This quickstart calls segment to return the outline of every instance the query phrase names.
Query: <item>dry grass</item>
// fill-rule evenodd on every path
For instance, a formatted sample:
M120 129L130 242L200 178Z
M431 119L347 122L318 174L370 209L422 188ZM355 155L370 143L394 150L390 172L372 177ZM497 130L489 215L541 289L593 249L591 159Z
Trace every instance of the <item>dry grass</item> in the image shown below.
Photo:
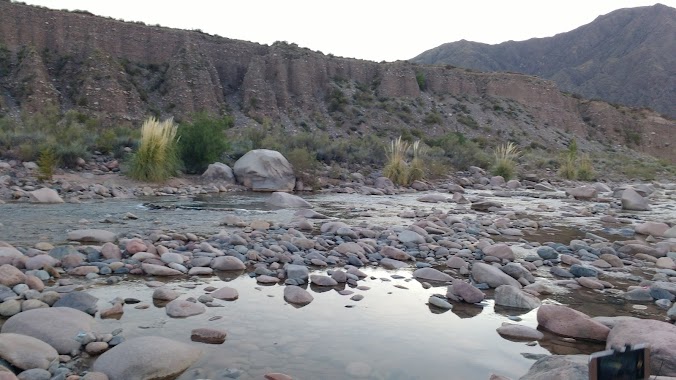
M578 164L577 176L579 180L584 181L591 181L595 179L595 174L592 161L588 154L585 154L580 157Z
M492 171L494 175L502 176L506 180L512 179L516 173L516 160L520 155L521 153L515 144L510 142L499 146L494 150L494 162Z
M400 135L396 140L392 140L387 153L387 162L383 170L383 175L389 178L394 183L400 185L408 185L408 165L406 162L406 156L410 147L409 143L403 140Z
M139 180L158 182L165 180L174 175L178 171L180 164L178 156L176 135L177 131L177 126L173 123L173 119L168 119L162 122L156 119L151 117L144 122L141 132L141 140L138 150L132 158L129 175L133 178Z

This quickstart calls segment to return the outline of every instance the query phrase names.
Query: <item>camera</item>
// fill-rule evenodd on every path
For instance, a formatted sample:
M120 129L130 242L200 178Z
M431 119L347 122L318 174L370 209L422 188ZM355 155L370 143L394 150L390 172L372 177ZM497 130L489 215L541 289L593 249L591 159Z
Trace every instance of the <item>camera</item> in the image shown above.
M648 346L644 344L640 344L632 346L628 345L621 347L595 353L590 356L589 363L589 380L637 380L648 379L650 375L650 350Z

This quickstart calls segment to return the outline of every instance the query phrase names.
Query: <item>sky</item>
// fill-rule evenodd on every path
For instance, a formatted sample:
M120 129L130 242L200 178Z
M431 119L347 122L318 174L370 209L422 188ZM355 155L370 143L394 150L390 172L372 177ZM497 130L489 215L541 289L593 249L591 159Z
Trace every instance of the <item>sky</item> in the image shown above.
M197 29L224 37L267 44L277 41L285 41L325 53L338 56L379 61L405 60L444 43L457 41L462 39L492 44L513 40L518 41L536 37L547 37L574 29L616 9L652 5L659 1L627 0L572 0L564 1L542 0L406 0L343 0L337 1L315 0L182 0L23 0L27 3L56 9L85 10L97 15L184 29ZM676 8L676 0L660 0L662 4Z

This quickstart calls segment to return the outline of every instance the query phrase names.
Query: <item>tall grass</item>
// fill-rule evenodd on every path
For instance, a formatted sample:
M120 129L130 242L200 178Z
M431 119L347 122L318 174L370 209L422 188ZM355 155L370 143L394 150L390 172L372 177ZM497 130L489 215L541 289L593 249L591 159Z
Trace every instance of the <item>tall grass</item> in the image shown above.
M595 174L592 161L588 154L583 154L580 158L578 165L578 178L582 181L591 181L595 179Z
M37 178L42 181L51 180L53 176L56 167L58 163L58 159L55 151L53 147L49 146L44 146L40 151L39 156L37 162L38 170L38 174Z
M511 142L498 146L494 152L494 162L492 171L494 175L502 176L506 180L512 179L516 173L516 160L521 153L515 144Z
M152 117L144 122L141 131L141 140L137 151L132 158L129 172L129 176L138 180L157 182L165 180L177 173L180 166L180 161L178 156L177 141L176 137L177 131L177 126L173 123L173 119L168 119L162 122Z
M418 140L413 143L412 147L412 151L413 157L409 166L408 179L409 184L416 180L420 180L424 178L425 170L424 172L425 166L422 157L424 152L424 148L420 145L420 141Z
M403 140L402 140L401 136L391 142L386 155L387 162L383 170L383 175L388 178L394 183L400 185L408 185L409 173L408 165L406 162L406 156L411 144Z

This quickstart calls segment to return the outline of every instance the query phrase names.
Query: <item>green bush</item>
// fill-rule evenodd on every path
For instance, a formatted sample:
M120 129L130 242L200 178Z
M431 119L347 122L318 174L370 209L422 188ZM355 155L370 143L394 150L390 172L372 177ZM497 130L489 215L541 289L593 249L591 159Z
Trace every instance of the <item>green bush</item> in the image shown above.
M467 170L470 166L487 167L490 163L490 159L475 142L468 140L462 133L457 132L444 135L440 137L432 138L427 138L425 141L428 146L442 149L450 164L457 169L462 170Z
M207 114L201 113L194 117L193 122L189 124L182 124L178 129L178 144L181 158L185 166L186 171L190 173L202 173L210 164L219 160L221 156L228 148L228 143L225 134L225 130L231 128L234 123L233 118L228 116L218 119L211 118Z
M49 146L46 146L41 149L37 162L38 170L38 179L43 181L52 179L55 169L58 163L57 157L53 147Z
M180 166L176 138L177 128L171 119L160 122L151 117L145 121L142 127L141 138L140 144L136 153L132 156L131 161L129 176L135 179L140 180L158 182L165 180L177 173Z
M578 163L578 170L577 174L579 179L582 181L591 181L595 179L595 174L592 161L588 154L584 154L580 159Z
M516 173L516 158L521 154L517 147L513 143L509 142L496 148L494 152L495 159L492 172L495 175L501 176L506 180L512 179Z
M83 145L77 141L74 141L66 144L58 145L55 149L55 153L59 161L64 167L69 168L73 168L77 167L77 161L79 157L85 159L88 155L87 148Z

